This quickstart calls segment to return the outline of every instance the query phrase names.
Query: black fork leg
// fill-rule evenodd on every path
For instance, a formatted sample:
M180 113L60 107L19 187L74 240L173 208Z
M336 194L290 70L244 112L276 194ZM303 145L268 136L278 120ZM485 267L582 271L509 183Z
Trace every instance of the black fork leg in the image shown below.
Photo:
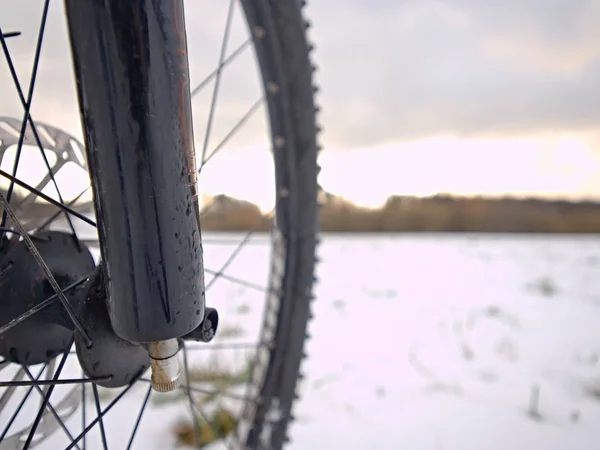
M115 331L121 338L136 342L162 341L189 333L201 323L204 315L204 277L190 100L187 48L182 0L65 0L88 163L93 187L101 247L108 283L110 320Z

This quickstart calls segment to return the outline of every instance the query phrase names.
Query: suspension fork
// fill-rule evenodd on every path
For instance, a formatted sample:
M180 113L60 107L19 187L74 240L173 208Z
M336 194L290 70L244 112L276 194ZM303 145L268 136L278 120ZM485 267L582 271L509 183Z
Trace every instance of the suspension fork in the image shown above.
M196 185L196 176L183 0L65 0L65 4L89 169L92 183L102 257L108 283L108 308L112 327L118 336L129 341L142 343L166 341L189 333L200 325L205 314L203 257Z

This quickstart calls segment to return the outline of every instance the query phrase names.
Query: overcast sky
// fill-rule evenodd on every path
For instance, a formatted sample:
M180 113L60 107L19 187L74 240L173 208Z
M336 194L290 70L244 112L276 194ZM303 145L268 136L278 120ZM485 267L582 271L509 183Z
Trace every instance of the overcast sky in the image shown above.
M401 139L425 137L438 134L473 135L516 135L552 130L596 130L600 122L600 2L593 0L514 0L493 1L471 0L434 1L424 0L342 0L313 2L309 10L317 25L312 34L318 44L317 55L322 67L319 78L324 87L323 100L327 107L327 123L332 125L326 134L336 146L368 146Z
M319 101L323 106L321 121L324 127L323 141L327 149L342 150L377 147L443 136L492 139L515 138L552 133L572 136L585 135L589 142L600 145L597 131L600 120L600 2L596 0L512 0L494 1L472 0L433 1L429 0L327 0L310 2L306 13L313 25L310 36L316 47L314 59L318 67ZM33 101L36 118L67 127L77 120L61 1L53 0L38 80L44 94ZM186 4L192 80L199 80L214 67L218 57L218 45L223 27L226 2L219 0L188 0ZM9 42L23 80L28 77L42 2L38 0L22 0L0 15L0 25L4 30L19 29L25 34ZM257 95L255 78L240 70L229 75L230 89L222 91L219 113L220 136L245 111ZM7 70L0 64L0 113L19 114L18 101L11 89ZM245 31L240 21L229 47L232 51L244 39ZM210 98L210 89L203 98L194 101L206 104ZM256 137L248 130L246 137L249 142Z
M327 124L326 137L334 147L372 146L386 142L448 133L470 135L510 135L550 130L575 130L596 129L600 121L600 3L594 0L513 0L493 1L469 0L438 1L424 0L328 0L309 2L308 17L315 24L310 35L316 46L315 61L320 69L317 79L322 88L320 100L325 106L323 119ZM54 88L35 104L60 102L72 97L67 44L62 15L62 1L53 0L39 79ZM187 0L186 5L190 27L190 56L195 67L206 65L206 70L215 64L225 8L210 9L222 0ZM13 55L25 76L29 68L42 2L38 0L22 0L12 3L12 9L1 13L0 24L4 29L22 29L25 35L10 42ZM2 70L1 98L11 100L12 94L5 96L8 72ZM200 40L210 49L200 49ZM237 27L240 37L246 31ZM207 16L213 20L206 26Z

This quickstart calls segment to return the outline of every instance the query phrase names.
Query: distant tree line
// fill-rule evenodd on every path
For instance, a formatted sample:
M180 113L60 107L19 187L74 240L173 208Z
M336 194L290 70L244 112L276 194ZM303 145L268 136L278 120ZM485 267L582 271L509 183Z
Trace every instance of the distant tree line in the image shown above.
M391 196L382 207L376 209L360 207L344 199L325 193L320 212L320 226L322 231L328 232L528 232L551 233L600 233L600 203L585 201L578 202L508 197L501 198L459 197L444 195L423 198L417 197ZM272 218L262 214L255 204L218 195L206 208L202 216L202 229L216 231L266 231L270 229Z

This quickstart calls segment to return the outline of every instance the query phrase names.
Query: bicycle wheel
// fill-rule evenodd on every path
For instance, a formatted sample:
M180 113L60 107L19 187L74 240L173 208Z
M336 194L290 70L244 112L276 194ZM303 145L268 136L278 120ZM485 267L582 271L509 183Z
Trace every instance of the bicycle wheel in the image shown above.
M41 2L41 17L28 93L24 91L11 55L11 41L20 39L7 22L1 23L0 39L11 82L16 88L22 114L18 119L0 117L0 177L6 180L0 198L3 207L0 249L0 354L4 359L0 364L0 450L27 448L112 448L127 443L127 448L149 448L137 432L149 410L148 349L107 334L102 339L113 341L128 361L124 364L118 353L83 362L80 349L72 350L74 338L92 342L109 323L103 279L95 237L89 227L102 222L102 212L90 220L90 186L69 196L61 194L60 174L67 167L88 168L84 148L72 134L38 121L31 100L36 97L36 78L50 6L47 0ZM195 93L214 82L207 122L202 138L203 158L198 162L202 172L208 161L225 147L261 105L266 109L275 178L274 226L269 234L270 256L266 289L227 272L251 245L252 227L228 252L219 251L220 263L206 287L209 304L218 279L233 282L262 293L266 299L256 343L219 343L220 332L211 344L197 344L181 340L185 376L179 408L190 413L190 425L179 429L179 442L200 448L221 443L229 448L280 449L285 443L296 391L310 311L317 239L317 153L314 93L305 22L302 17L302 4L296 0L240 1L249 37L228 55L225 50L234 14L234 1L229 4L217 68L191 92ZM206 152L223 69L249 47L253 46L264 93L211 151ZM219 350L245 348L243 364L249 364L242 382L231 384L208 373L190 374L194 358L192 350ZM36 177L29 173L35 151L42 171ZM137 373L124 373L119 364L143 369ZM79 364L87 376L60 376L69 370L80 374ZM212 203L200 211L201 218L209 217ZM109 399L103 397L111 386L115 387ZM221 314L221 332L228 316ZM131 396L138 388L144 389L138 397ZM210 403L214 397L225 398L219 403ZM201 385L194 384L194 376L201 379ZM127 403L117 416L120 403ZM27 407L33 418L26 416Z

